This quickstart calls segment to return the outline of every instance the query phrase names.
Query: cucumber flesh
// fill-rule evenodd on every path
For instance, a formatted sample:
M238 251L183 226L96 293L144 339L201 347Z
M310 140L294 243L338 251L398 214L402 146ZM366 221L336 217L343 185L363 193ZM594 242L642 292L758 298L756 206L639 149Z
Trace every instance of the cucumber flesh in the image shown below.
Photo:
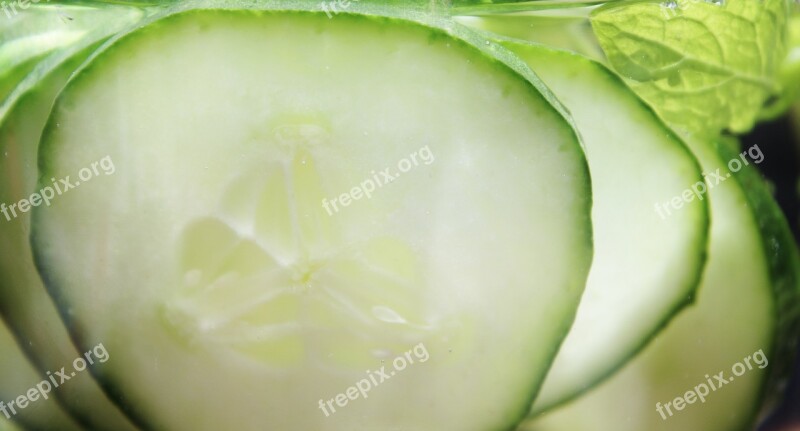
M103 160L114 168L34 210L32 242L39 270L82 349L103 342L112 359L93 368L96 375L148 429L191 430L343 430L414 429L503 430L514 426L524 415L573 316L587 275L591 254L588 171L576 137L568 123L534 87L510 69L442 31L402 21L347 15L237 11L195 11L168 18L122 39L94 59L60 94L40 149L41 188ZM321 407L384 365L391 372L400 354L422 346L429 356L358 398L327 414ZM324 205L387 167L401 169L414 153L419 165L362 199L327 209Z
M771 200L763 187L744 190L737 181L751 166L710 189L712 217L709 259L696 303L682 313L648 346L646 350L619 373L588 394L521 427L525 431L615 430L626 431L655 430L688 430L723 431L752 429L765 384L777 362L775 342L778 329L785 324L796 325L798 290L798 267L795 246L784 221L779 217L763 232L758 229L763 216L754 214L755 202ZM695 396L693 404L685 404L679 412L671 405L672 417L664 406L703 383L708 387L707 379L722 385L715 377L721 371L724 381L734 380L710 392L703 403ZM726 162L740 156L735 153L723 159L706 143L691 143L706 172L715 172L718 167L724 177L729 173ZM741 376L734 376L732 369L749 358L752 367ZM792 261L788 266L768 266L767 249L770 263ZM758 352L763 353L768 364L763 367L764 360ZM661 405L662 414L657 411L657 402ZM773 280L792 280L775 284Z
M708 210L706 201L693 200L679 209L655 208L654 204L678 196L692 184L703 181L702 172L694 157L680 140L610 71L598 63L580 56L535 45L507 43L507 47L516 53L538 74L570 111L584 143L593 183L593 211L595 253L587 285L574 323L557 357L533 406L532 414L538 414L577 396L620 368L642 348L691 298L698 284L705 257L708 226Z
M38 371L30 364L6 325L0 319L0 377L0 401L4 404L0 404L0 431L15 431L19 429L14 423L18 423L33 431L78 431L82 429L63 411L55 399L51 396L46 400L39 393L32 395L33 403L27 400L28 391L37 387L43 380ZM20 409L17 399L21 396L26 396L26 400L21 400L26 407Z

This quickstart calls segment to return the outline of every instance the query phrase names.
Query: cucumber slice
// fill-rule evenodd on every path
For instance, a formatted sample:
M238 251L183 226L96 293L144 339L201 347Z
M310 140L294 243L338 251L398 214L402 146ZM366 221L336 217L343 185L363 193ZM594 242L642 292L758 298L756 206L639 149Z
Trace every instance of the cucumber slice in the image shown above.
M794 361L798 352L798 343L797 336L800 332L800 259L794 238L783 212L773 197L773 192L756 168L746 168L735 175L745 192L748 205L752 208L761 232L762 244L769 266L775 309L773 317L775 326L773 338L774 344L770 366L770 378L764 384L765 401L763 411L768 411L782 402L786 381L796 370ZM724 160L731 160L739 157L740 143L732 138L715 143L716 150Z
M342 14L331 20L323 13L228 11L195 11L168 18L119 40L81 72L59 96L40 148L40 189L67 175L81 186L34 210L32 241L39 270L81 348L104 342L112 359L93 368L96 375L151 430L301 430L450 429L483 431L509 429L523 417L575 312L591 258L590 191L585 161L571 126L537 90L508 67L442 31L403 21ZM340 407L341 395L383 367L398 374ZM396 358L412 348L425 350L428 359L399 372ZM397 176L413 157L418 165L386 185L382 168ZM90 182L75 177L86 168L99 172ZM383 185L366 198L367 180ZM336 197L351 192L363 199Z
M61 408L53 397L43 398L39 393L31 397L34 401L23 400L24 408L20 408L16 398L27 395L28 391L35 388L43 380L38 371L34 369L18 346L13 336L5 324L0 319L0 377L0 431L19 429L13 423L18 422L30 430L37 431L77 431L82 430ZM42 388L46 391L44 384Z
M0 51L0 65L13 68L5 77L1 90L5 99L0 107L0 187L0 203L9 204L29 196L34 190L37 178L36 157L39 138L56 95L71 74L102 39L129 26L144 15L136 8L111 6L96 8L73 6L33 7L22 18L0 28L5 43ZM30 231L28 213L9 221L0 214L0 311L41 376L46 377L45 370L59 370L81 355L73 345L63 324L35 269L28 236ZM136 430L106 397L89 373L81 373L53 392L52 396L62 403L77 422L87 424L98 430ZM25 51L27 57L49 53L44 59L36 58L20 64L19 50ZM44 416L41 423L56 423L51 429L68 429ZM44 28L56 34L42 37ZM71 23L65 29L63 19Z
M570 110L583 141L592 176L595 254L587 285L574 323L558 354L532 410L532 414L537 414L577 396L620 368L644 346L690 300L697 286L705 259L708 225L708 210L706 201L695 200L678 209L654 208L654 204L680 195L689 185L703 181L702 173L694 157L685 146L624 84L617 76L598 63L574 54L533 45L506 43L507 47L519 55L545 82Z
M772 203L763 186L743 189L738 182L742 177L759 175L747 172L752 166L730 176L725 163L740 156L734 153L721 159L709 145L689 142L707 172L718 172L727 179L710 189L712 217L709 260L696 304L682 313L631 363L619 373L587 395L522 427L525 431L631 430L695 430L712 431L751 430L769 374L777 370L778 359L785 353L775 343L791 340L797 329L798 299L800 295L797 252L785 221ZM710 392L703 404L695 395L693 404L685 404L679 412L671 407L672 417L664 406L703 383L708 387L707 377L721 386L715 375L723 371L722 379L736 379ZM741 376L734 376L732 369L749 357L753 367ZM754 365L758 351L763 352L769 364L763 368ZM661 405L664 417L657 410L657 402Z
M14 218L6 205L7 216L0 213L0 311L7 320L26 351L40 370L57 370L82 355L75 348L35 268L29 239L30 227L29 213L18 213ZM38 144L48 116L56 96L66 83L69 77L94 49L90 47L52 71L19 100L0 123L0 153L5 155L0 161L0 203L8 205L29 197L35 192L37 179L36 161ZM114 431L135 429L116 407L110 402L89 373L81 373L53 393L80 422L88 424L94 429Z

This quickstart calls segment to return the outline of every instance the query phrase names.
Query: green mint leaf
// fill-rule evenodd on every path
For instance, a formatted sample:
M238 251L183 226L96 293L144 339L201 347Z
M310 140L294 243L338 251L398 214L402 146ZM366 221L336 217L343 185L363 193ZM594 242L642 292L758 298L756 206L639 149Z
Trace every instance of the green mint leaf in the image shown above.
M685 133L715 135L726 129L735 133L745 132L754 125L764 104L778 89L776 77L786 54L789 2L785 0L668 0L661 2L640 0L631 2L614 2L599 8L592 13L591 20L595 34L610 63L618 73L627 79L630 86L670 124Z
M770 120L785 114L796 101L800 100L800 2L795 5L795 12L790 19L789 24L789 34L788 53L784 61L778 76L778 80L780 84L780 94L766 106L761 115L761 120Z

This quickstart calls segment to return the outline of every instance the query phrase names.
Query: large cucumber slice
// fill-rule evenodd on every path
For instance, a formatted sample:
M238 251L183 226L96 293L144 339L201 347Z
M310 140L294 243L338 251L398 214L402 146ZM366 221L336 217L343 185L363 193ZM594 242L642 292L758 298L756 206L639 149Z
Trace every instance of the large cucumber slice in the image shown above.
M360 16L240 11L195 11L169 18L119 40L78 75L60 95L40 149L41 189L69 175L73 188L34 210L32 239L38 266L81 348L103 342L112 357L93 371L149 428L175 430L506 430L523 417L572 319L588 272L591 239L588 173L575 134L563 117L526 81L503 64L439 30L401 21ZM391 380L374 379L367 394L356 392L384 369ZM396 178L389 184L381 172L387 166Z
M34 87L21 98L0 122L0 163L0 202L5 213L0 215L0 311L8 321L26 351L40 370L56 370L81 356L74 346L35 268L29 239L30 229L29 213L16 212L16 218L7 206L29 197L35 192L37 179L36 161L38 144L53 102L71 74L92 51L92 46L47 73ZM79 421L89 424L95 429L114 431L135 429L109 401L89 373L81 373L53 393Z
M61 408L51 393L46 400L42 394L47 392L47 386L41 383L43 379L39 373L28 361L4 322L0 319L0 403L0 431L17 431L17 427L14 422L24 425L28 430L39 431L77 431L81 430ZM27 394L29 390L34 390L29 399ZM40 383L42 392L35 391ZM25 398L17 401L20 396ZM23 407L19 408L21 400Z
M550 431L612 430L618 431L667 430L740 431L751 430L768 374L778 368L777 334L782 337L782 342L792 339L792 328L796 336L800 273L795 246L785 222L762 186L743 189L738 182L742 177L758 175L747 171L751 166L732 175L725 163L741 157L735 152L721 159L706 143L694 143L692 147L706 171L720 174L726 180L717 184L716 177L710 192L712 219L709 260L696 304L682 313L631 363L618 374L585 396L524 426L523 430ZM716 378L719 372L727 384ZM685 399L675 406L678 396ZM702 402L697 394L706 393Z
M578 55L534 45L507 43L545 82L569 109L584 143L592 177L595 254L587 286L574 323L549 373L532 411L536 414L575 397L618 369L641 349L691 298L698 283L705 258L708 224L708 211L705 199L686 203L680 198L682 208L673 207L668 203L674 196L681 196L690 185L703 182L701 170L694 157L680 140L611 72L601 65Z

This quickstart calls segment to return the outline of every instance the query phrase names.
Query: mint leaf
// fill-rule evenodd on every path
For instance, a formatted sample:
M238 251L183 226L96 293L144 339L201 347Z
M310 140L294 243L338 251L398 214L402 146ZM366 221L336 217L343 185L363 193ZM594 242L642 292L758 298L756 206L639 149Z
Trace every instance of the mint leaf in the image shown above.
M650 1L612 2L592 12L591 21L595 34L610 63L618 73L627 79L630 86L672 126L686 133L714 135L725 129L738 133L747 131L753 126L765 101L777 91L776 76L785 56L789 3L785 0L667 0L662 3Z

